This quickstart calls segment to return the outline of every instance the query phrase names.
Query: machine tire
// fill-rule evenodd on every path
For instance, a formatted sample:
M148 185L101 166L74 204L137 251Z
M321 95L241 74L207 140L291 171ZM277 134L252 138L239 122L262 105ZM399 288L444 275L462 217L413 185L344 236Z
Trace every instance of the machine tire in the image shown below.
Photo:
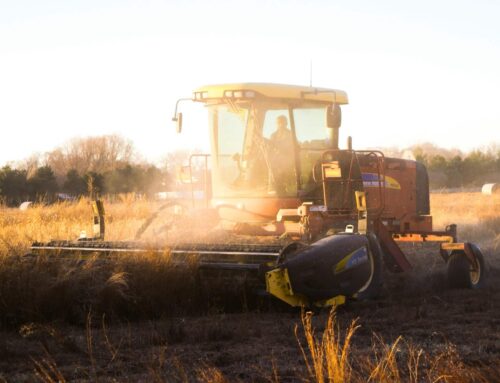
M479 268L478 272L471 270L471 266L468 256L462 251L452 251L447 263L447 274L448 286L451 288L459 288L478 289L484 287L486 278L486 269L483 255L479 248L475 244L470 244L471 248L477 260Z
M377 237L374 233L368 233L367 236L369 243L369 253L371 265L371 274L367 283L352 297L358 300L366 300L376 298L380 293L383 281L383 261L382 263L383 253Z

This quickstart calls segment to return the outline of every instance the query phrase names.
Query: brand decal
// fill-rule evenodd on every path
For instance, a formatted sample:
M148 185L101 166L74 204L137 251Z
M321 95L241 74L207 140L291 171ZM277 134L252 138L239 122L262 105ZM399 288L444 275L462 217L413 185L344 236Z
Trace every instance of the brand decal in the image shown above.
M387 176L383 177L376 173L362 173L363 187L379 187L383 186L387 189L401 190L401 186L397 180L391 177ZM385 178L385 183L383 182Z
M365 245L359 248L342 259L335 267L335 273L339 273L359 265L363 263L368 262L368 251Z

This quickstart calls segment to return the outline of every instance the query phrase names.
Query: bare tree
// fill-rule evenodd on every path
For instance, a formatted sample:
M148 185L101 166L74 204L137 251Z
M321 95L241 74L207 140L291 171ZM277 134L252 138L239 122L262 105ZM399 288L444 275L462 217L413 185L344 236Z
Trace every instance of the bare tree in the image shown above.
M46 157L46 163L53 169L57 176L65 176L69 170L74 169L80 174L84 174L90 172L102 173L116 169L121 164L130 163L134 152L132 143L117 134L93 137L79 138L73 139L64 145L48 153Z
M34 153L25 159L16 163L15 168L22 169L26 170L27 176L28 178L33 176L38 168L42 166L43 160L43 159L40 153Z

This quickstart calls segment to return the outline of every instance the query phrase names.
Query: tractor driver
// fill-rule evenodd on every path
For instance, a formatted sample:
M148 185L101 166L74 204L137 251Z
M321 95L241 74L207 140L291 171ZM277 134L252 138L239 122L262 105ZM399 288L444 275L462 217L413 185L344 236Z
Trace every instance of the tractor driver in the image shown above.
M270 140L272 146L273 146L274 150L280 152L284 151L280 149L286 149L284 150L290 149L293 142L292 136L292 132L288 128L288 121L285 115L281 115L276 118L276 131L271 135Z
M294 175L294 163L293 159L294 143L293 135L290 129L288 129L288 121L286 115L279 115L276 119L276 129L269 139L269 155L271 171L269 175L269 183L272 189L279 195L287 194L288 184L295 182L293 175Z

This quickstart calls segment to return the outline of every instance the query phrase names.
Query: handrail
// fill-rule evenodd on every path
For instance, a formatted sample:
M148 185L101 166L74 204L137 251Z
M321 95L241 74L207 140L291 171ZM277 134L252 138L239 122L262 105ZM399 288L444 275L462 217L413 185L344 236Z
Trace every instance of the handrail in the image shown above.
M375 150L356 150L334 149L330 149L322 152L321 161L329 161L328 155L332 155L335 159L335 154L342 153L346 153L350 156L349 163L349 173L347 177L341 177L341 180L329 181L332 182L347 182L346 188L343 190L342 203L345 206L349 197L349 191L355 181L359 181L363 182L362 177L362 171L360 180L352 177L355 162L357 162L360 169L359 162L361 156L366 156L373 155L376 162L377 185L378 193L378 206L371 206L369 209L369 215L373 217L380 216L385 208L385 156L381 151ZM325 205L327 205L326 196L326 182L323 178L323 182Z
M209 202L208 183L209 179L208 170L208 159L212 154L205 154L199 153L201 154L191 154L189 158L189 171L190 177L191 195L192 205L193 209L195 206L194 189L193 185L192 162L193 158L198 157L202 157L205 159L204 164L204 189L205 207L208 208L209 206Z
M372 207L370 213L371 216L377 216L381 214L385 208L385 186L386 182L385 177L385 157L382 151L375 150L357 150L356 153L367 155L374 154L377 160L377 177L378 185L379 201L379 206L376 208Z

